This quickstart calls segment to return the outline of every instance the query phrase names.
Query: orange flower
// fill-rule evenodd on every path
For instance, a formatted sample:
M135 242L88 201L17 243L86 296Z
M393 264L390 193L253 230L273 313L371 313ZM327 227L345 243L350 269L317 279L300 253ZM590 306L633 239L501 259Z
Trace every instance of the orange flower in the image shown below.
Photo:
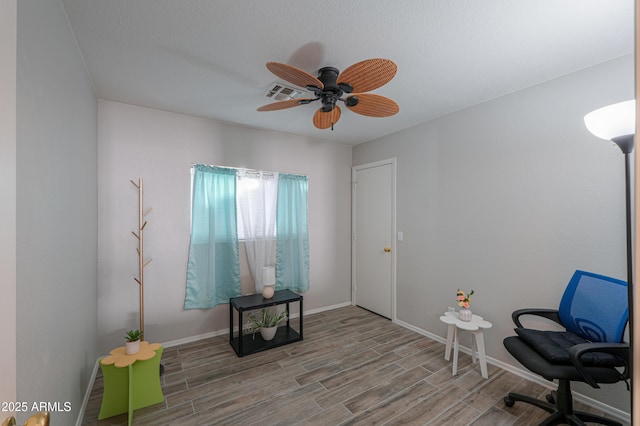
M459 289L457 291L457 297L458 305L461 307L465 307L463 308L468 309L470 305L471 297L474 293L474 290L472 290L467 294L465 296L465 293Z

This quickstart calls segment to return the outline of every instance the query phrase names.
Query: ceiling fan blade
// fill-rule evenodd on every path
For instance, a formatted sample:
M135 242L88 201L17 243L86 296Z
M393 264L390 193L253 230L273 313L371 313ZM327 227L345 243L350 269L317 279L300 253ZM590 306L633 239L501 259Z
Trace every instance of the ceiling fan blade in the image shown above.
M287 64L275 62L269 62L265 65L273 74L293 84L302 88L305 88L310 85L315 86L321 89L324 87L323 83L317 78L305 71Z
M388 59L377 58L362 61L350 66L341 73L338 78L338 84L343 83L347 83L351 85L354 93L367 92L379 88L391 80L395 75L397 71L397 65L392 61Z
M362 115L373 117L386 117L394 115L399 112L399 105L391 99L380 95L368 93L362 93L350 96L345 100L345 104L350 110ZM348 99L356 97L358 100L357 104L353 106L348 105L351 103Z
M294 99L279 101L264 105L258 108L257 107L257 111L272 111L290 108L308 103L315 99L300 98L302 99Z
M324 129L331 128L337 123L341 116L341 111L339 107L335 105L332 111L327 112L323 112L321 107L317 110L313 117L313 123L316 128L320 129Z

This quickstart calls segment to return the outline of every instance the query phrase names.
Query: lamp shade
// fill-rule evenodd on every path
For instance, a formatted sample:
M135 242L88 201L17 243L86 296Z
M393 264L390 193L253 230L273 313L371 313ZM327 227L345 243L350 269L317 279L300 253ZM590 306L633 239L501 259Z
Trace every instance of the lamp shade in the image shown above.
M607 140L612 140L617 137L635 134L635 100L629 100L604 107L593 111L585 115L584 119L586 127L591 133L600 138Z
M272 286L276 284L275 271L275 267L271 266L267 266L265 267L261 267L261 273L262 285L265 286Z

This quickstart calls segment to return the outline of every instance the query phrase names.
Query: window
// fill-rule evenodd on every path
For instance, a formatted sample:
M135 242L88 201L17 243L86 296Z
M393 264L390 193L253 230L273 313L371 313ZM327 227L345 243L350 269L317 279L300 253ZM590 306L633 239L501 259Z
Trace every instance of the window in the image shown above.
M309 289L309 255L307 205L308 180L307 176L253 171L224 167L195 165L192 175L192 196L191 237L187 270L185 309L208 308L228 302L229 298L241 294L238 241L241 237L244 241L249 265L259 293L262 289L259 268L273 265L272 246L276 246L276 288L303 292ZM280 232L276 239L276 222Z
M275 223L276 217L277 189L277 172L261 172L244 169L237 169L236 191L237 225L238 240L249 240L253 238L275 238L276 232L276 227ZM195 168L191 167L191 194L190 205L193 210L194 176ZM190 229L194 229L192 225L193 211L190 213Z
M277 191L277 173L267 172L258 172L239 169L237 179L236 196L238 240L274 239L276 234L276 213Z

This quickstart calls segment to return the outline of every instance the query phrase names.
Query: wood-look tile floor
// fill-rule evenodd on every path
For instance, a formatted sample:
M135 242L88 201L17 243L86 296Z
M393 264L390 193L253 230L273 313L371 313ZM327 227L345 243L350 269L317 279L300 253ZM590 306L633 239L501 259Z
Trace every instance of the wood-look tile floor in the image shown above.
M458 373L454 378L451 374L451 363L444 360L444 344L432 340L357 307L346 307L304 317L304 341L238 358L224 335L165 349L161 360L166 370L161 378L165 402L137 410L133 417L133 425L374 425L536 425L546 417L546 413L527 404L517 403L511 409L505 406L502 399L510 390L543 398L547 389L489 364L489 380L481 378L478 364L473 364L470 355L460 354ZM127 425L127 414L97 421L102 395L102 377L98 373L83 420L83 425ZM577 402L577 409L594 411Z

